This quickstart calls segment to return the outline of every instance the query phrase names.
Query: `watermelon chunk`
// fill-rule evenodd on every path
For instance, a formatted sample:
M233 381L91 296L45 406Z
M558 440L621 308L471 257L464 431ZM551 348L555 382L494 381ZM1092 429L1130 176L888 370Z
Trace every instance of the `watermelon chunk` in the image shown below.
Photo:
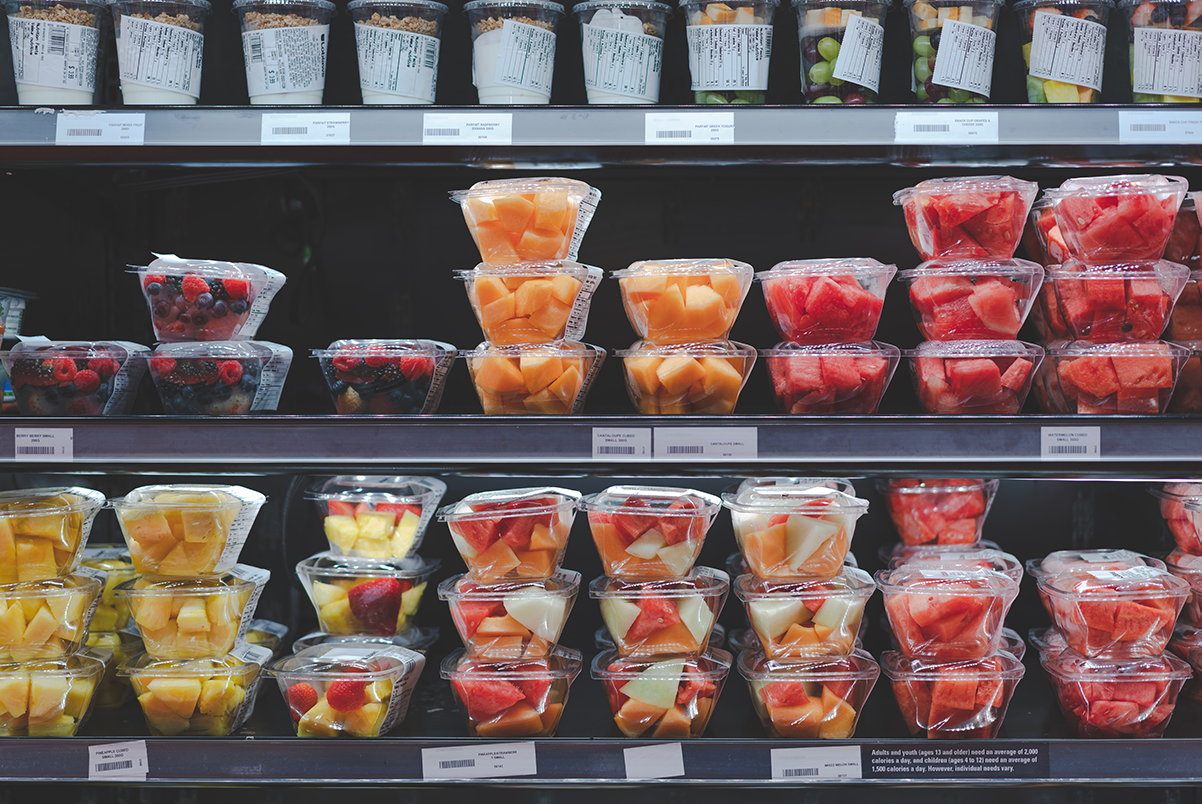
M947 368L947 373L951 392L961 397L991 396L1000 392L1002 388L1001 373L996 363L987 357L978 359L958 359L950 362Z
M488 720L505 711L516 703L525 699L525 693L514 684L503 680L460 678L452 681L470 719L477 721Z
M504 606L499 600L485 601L475 601L461 598L451 606L451 612L461 633L465 639L470 640L475 634L483 620L496 614Z
M657 596L647 596L638 600L638 605L641 611L632 623L625 636L625 640L629 645L642 641L655 632L681 622L681 618L675 604L669 599Z
M804 704L809 700L804 687L804 682L799 680L780 680L770 682L762 687L759 694L763 701L770 707L794 706Z

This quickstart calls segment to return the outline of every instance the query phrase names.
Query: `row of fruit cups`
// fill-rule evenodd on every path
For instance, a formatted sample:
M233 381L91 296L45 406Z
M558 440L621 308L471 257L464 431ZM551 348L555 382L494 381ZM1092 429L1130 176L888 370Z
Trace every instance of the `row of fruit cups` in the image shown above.
M1192 700L1202 700L1202 654L1196 650L1202 646L1202 632L1198 629L1202 621L1202 597L1198 591L1202 586L1202 485L1195 483L1167 483L1162 487L1149 490L1158 499L1161 515L1177 546L1164 560L1167 570L1190 583L1191 591L1185 602L1180 619L1167 649L1192 666L1195 678L1187 683L1182 692Z

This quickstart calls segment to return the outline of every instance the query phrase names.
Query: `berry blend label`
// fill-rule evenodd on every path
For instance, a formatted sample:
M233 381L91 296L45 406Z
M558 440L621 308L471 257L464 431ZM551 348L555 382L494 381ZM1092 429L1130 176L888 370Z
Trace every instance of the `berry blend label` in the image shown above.
M736 90L765 91L768 86L769 65L772 46L772 25L724 25L686 26L690 68L693 91L716 90Z
M984 27L947 19L942 28L941 43L937 53L932 80L937 85L968 91L988 97L991 89L993 66L997 34Z
M1034 27L1030 59L1029 74L1034 77L1101 90L1106 33L1106 27L1094 21L1038 11L1034 15Z
M1166 29L1136 28L1134 32L1134 50L1132 58L1133 88L1134 93L1168 95L1184 97L1202 98L1202 32Z

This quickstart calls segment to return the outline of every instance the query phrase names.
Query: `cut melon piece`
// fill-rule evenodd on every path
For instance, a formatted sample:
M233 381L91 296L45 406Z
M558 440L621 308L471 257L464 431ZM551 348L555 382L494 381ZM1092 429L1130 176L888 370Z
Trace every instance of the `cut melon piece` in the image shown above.
M714 621L714 615L706 602L705 598L700 595L692 595L679 599L678 612L681 619L698 644L705 644Z
M658 369L664 358L657 357L629 357L624 360L624 364L627 374L633 379L636 386L646 395L654 394L661 386L658 376Z
M687 540L676 544L663 547L657 551L656 556L662 561L672 574L680 576L687 574L695 559L696 545Z
M42 645L50 641L54 634L59 628L59 624L49 609L42 607L35 616L26 626L22 641L23 645Z
M631 555L644 560L653 560L657 555L658 551L668 545L664 534L656 528L651 528L624 549Z
M535 212L535 205L518 193L495 198L491 201L496 219L507 232L519 233L525 230Z
M790 514L785 524L786 538L785 548L790 568L795 571L819 551L823 544L838 533L839 526L825 520L798 514Z
M501 394L523 391L527 388L517 361L504 357L484 357L476 360L474 380L477 387L487 392Z
M550 642L554 641L558 636L566 616L567 598L545 594L539 590L531 588L521 590L506 596L504 602L506 610L510 616L537 636Z
M620 692L630 698L651 706L666 710L674 706L684 666L684 660L669 660L652 664L620 688Z
M495 276L488 276L477 279L474 285L474 289L478 306L482 308L510 294L509 290L501 279Z
M608 630L615 640L623 640L634 622L642 612L637 604L621 598L606 598L601 600L600 607L603 620Z
M62 715L70 689L70 680L65 676L42 675L38 674L31 678L28 715L31 722L35 722L56 719Z
M814 615L813 620L816 627L820 625L833 631L837 630L852 619L851 615L852 603L848 598L833 597L827 599Z
M721 295L708 285L690 285L685 292L685 321L688 329L699 330L707 337L721 335L721 325L724 319L725 304Z
M561 376L564 372L561 358L556 355L523 355L520 359L520 370L524 383L525 388L532 394L536 394L547 388Z
M679 355L665 358L656 371L656 375L660 383L668 394L675 395L685 394L693 384L707 375L706 369L701 362L688 355Z
M31 677L27 675L12 674L0 679L0 709L5 710L10 718L19 718L25 716L28 710Z
M734 368L727 359L711 357L704 357L700 361L705 371L704 386L706 395L733 402L737 400L741 389L743 379L741 372Z
M756 633L770 640L775 640L787 632L791 625L808 621L812 615L810 611L801 600L791 599L764 599L750 601L748 605L749 619Z

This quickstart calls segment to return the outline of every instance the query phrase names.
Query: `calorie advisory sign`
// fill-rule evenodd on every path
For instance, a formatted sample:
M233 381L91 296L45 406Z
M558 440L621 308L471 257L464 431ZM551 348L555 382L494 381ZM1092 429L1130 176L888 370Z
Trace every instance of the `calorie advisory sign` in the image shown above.
M918 779L934 781L941 779L1049 779L1050 775L1047 742L1006 742L938 745L926 742L888 743L862 746L863 777L875 779Z

